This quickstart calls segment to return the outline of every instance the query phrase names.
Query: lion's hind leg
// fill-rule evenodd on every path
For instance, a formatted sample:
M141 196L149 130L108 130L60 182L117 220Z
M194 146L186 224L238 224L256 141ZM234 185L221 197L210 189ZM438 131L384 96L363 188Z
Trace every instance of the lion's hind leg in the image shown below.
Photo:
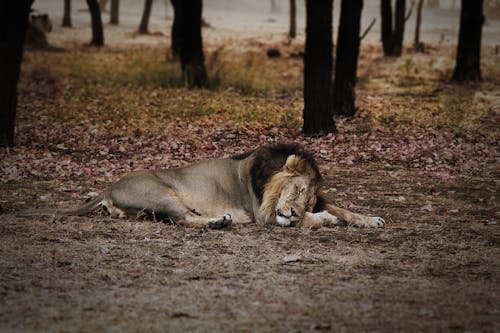
M209 217L201 216L191 213L192 214L187 214L184 218L179 220L178 223L185 226L190 227L207 227L211 229L221 229L230 226L232 223L232 217L230 214L226 214L216 217Z

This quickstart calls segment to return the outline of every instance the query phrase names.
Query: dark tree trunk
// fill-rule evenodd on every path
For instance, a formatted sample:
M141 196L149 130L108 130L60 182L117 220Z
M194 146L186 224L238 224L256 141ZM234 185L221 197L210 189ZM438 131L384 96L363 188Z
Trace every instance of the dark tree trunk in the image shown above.
M17 0L13 1L2 1L0 5L0 146L14 146L15 123L17 106L17 84L19 79L21 62L22 61L24 41L28 23L30 10L33 0Z
M152 7L152 0L145 0L143 12L140 24L138 30L139 33L144 34L149 34L148 26Z
M334 92L334 114L348 117L355 115L355 94L356 76L359 52L360 40L360 30L361 14L363 6L363 0L342 0L341 5L340 20L336 50L335 69Z
M439 0L428 0L427 2L427 6L430 8L439 8Z
M402 53L404 34L405 20L406 4L406 0L396 0L395 13L395 26L393 35L394 43L393 56L400 56Z
M92 39L89 45L100 47L104 45L104 41L103 28L101 16L101 11L97 0L87 0L87 4L90 12L92 24Z
M64 0L64 13L62 23L62 27L72 27L71 14L71 0Z
M320 135L335 131L335 125L333 117L332 78L333 55L332 54L332 12L333 0L306 0L306 40L304 62L304 89L303 132L307 135Z
M483 0L462 0L461 6L460 26L455 69L451 80L460 82L465 81L470 81L481 80L480 59L482 28L484 22L483 9Z
M420 41L420 33L421 21L423 2L425 0L418 0L416 18L415 32L414 39L414 47L415 51L423 51L423 45Z
M179 15L176 13L180 13L180 7L182 0L171 0L172 6L174 10L174 18L171 31L171 47L172 59L175 61L180 58L180 42L181 38L180 31L180 14Z
M207 85L207 77L204 62L204 57L202 45L201 23L202 21L202 0L177 0L172 2L174 5L175 15L177 22L179 31L178 33L181 64L184 80L187 87L201 87Z
M381 26L383 50L385 56L400 56L402 52L405 20L406 0L396 0L394 26L393 30L393 15L392 11L391 0L381 0Z
M383 51L385 56L392 56L394 48L393 32L392 17L392 11L391 0L381 0L381 31L382 37Z
M289 38L293 39L294 38L296 37L296 0L290 0L290 11L289 34Z
M111 0L110 9L110 24L118 25L119 23L119 0Z

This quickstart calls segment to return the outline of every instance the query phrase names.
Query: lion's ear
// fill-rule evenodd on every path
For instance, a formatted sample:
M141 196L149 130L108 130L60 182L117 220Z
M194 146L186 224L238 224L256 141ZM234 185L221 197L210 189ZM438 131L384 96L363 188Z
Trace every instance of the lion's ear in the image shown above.
M290 173L299 173L303 172L304 166L303 160L294 154L291 155L289 155L283 167L283 171Z

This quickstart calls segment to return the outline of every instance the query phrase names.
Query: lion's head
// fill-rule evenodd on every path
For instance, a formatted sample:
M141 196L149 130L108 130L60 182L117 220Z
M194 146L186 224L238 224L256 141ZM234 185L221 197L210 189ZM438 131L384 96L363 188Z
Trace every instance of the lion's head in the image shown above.
M275 221L278 225L285 226L293 226L299 224L302 220L306 212L312 212L316 204L319 185L318 180L317 169L302 157L292 154L287 159L281 170L275 173L265 185L262 203L260 208L261 212L267 221Z

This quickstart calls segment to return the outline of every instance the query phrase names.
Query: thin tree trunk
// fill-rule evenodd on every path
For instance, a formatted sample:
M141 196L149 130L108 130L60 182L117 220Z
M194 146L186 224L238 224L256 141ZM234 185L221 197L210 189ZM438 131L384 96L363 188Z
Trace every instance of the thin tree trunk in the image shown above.
M174 17L171 32L171 47L172 59L175 61L180 59L180 42L181 38L180 31L180 22L181 18L180 11L181 11L180 7L182 3L182 0L171 0L172 6L174 10Z
M110 24L117 25L119 24L119 0L111 0L110 9Z
M72 27L71 14L71 0L64 0L64 13L62 23L62 27Z
M289 39L290 37L292 39L296 37L296 15L297 17L296 10L296 0L290 0L290 16L289 21L290 19L289 26Z
M416 22L415 28L414 43L414 47L415 51L422 51L423 49L423 45L420 41L420 33L421 21L422 9L424 0L419 0L417 5Z
M360 32L361 14L363 6L363 0L342 0L341 5L340 20L336 50L334 90L334 114L337 115L349 117L354 115L356 111L355 106L355 94L356 76L358 61L360 41Z
M480 59L482 28L484 22L483 7L483 0L462 0L461 7L460 27L455 69L451 80L460 82L465 81L472 81L481 80Z
M204 60L201 26L202 18L202 0L181 0L180 13L181 14L179 23L180 33L180 53L181 63L185 84L189 87L204 87L207 83L207 78ZM177 12L174 14L177 16Z
M3 1L0 5L0 31L10 33L2 33L0 43L0 146L14 146L15 125L17 106L17 86L19 78L23 53L24 41L28 24L30 10L33 0L16 0L14 1Z
M381 36L383 47L383 51L385 56L392 56L394 49L393 31L392 24L392 11L391 0L381 0L381 32L382 36Z
M434 8L435 9L439 8L439 0L428 0L427 2L427 6L430 8Z
M101 16L101 11L97 0L87 0L87 4L90 12L92 24L92 39L89 45L100 47L104 45L104 41L103 28Z
M394 43L393 56L399 56L402 54L404 34L405 21L406 9L406 0L396 0L395 13L395 26L393 36Z
M332 39L332 22L333 0L306 0L306 40L304 62L304 89L303 132L307 135L320 135L335 131L335 125L333 117L332 84L332 73L333 59L332 50L333 46Z
M140 24L138 29L138 33L143 34L149 34L148 26L152 7L152 0L145 0L143 12Z

